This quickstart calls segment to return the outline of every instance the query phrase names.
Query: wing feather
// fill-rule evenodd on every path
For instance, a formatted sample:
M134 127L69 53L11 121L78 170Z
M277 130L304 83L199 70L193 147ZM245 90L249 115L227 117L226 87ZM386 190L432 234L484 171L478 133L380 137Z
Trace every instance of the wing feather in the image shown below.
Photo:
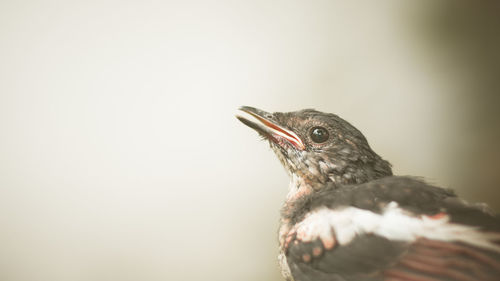
M429 220L439 220L442 214L446 216L446 226L435 230L452 233L454 228L467 229L468 237L456 239L461 235L452 234L449 240L438 238L421 232L413 239L401 240L389 239L379 232L355 231L353 238L346 243L337 242L333 248L326 249L321 241L321 235L306 235L310 239L306 241L295 236L285 250L288 264L295 281L321 281L325 280L360 281L380 281L384 280L415 281L474 281L478 280L491 281L500 280L500 219L489 212L481 205L470 204L457 198L452 192L429 185L419 179L404 177L391 177L355 186L328 189L315 193L299 202L295 206L295 210L288 210L286 217L296 226L307 219L316 209L325 208L335 211L351 207L372 212L383 216L385 208L393 201L400 208L415 218L424 217ZM311 228L328 229L332 225L321 225L333 220L323 218L319 220L312 220ZM342 225L342 229L349 229L350 225ZM342 232L332 231L332 235Z

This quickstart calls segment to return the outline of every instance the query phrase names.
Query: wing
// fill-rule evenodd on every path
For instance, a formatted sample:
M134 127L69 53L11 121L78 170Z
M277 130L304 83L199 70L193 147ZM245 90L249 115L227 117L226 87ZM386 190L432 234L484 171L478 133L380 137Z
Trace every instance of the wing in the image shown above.
M406 251L407 247L406 243L396 242L392 242L385 238L373 235L364 235L356 238L352 243L341 246L337 245L330 249L324 246L322 241L318 239L311 242L303 242L297 239L292 242L287 252L287 261L291 272L294 277L295 281L317 281L330 280L334 281L355 280L384 280L380 274L381 270L388 268Z
M290 270L296 281L320 281L324 280L345 281L373 281L377 280L426 281L456 281L499 280L500 274L500 266L498 254L467 245L455 243L425 239L418 239L411 243L393 241L374 235L362 235L347 245L337 246L332 249L325 249L320 241L292 243L287 253L287 259Z
M500 279L500 259L499 252L489 251L476 247L470 245L424 239L419 239L409 247L408 251L399 259L395 265L383 271L383 275L389 280L408 280L421 281L449 280L466 281L483 280L494 281Z
M450 192L410 178L391 177L345 190L326 190L316 198L310 198L298 205L296 211L288 218L294 223L283 247L291 273L296 281L347 280L361 281L386 280L424 281L458 280L462 281L483 280L500 280L500 224L499 219L485 212L483 208L460 201Z

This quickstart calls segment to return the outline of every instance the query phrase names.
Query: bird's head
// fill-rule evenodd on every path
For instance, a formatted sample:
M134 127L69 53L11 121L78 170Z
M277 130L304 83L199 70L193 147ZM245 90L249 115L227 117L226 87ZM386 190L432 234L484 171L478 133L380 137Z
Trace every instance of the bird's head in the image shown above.
M289 197L296 197L301 194L316 191L327 185L339 185L361 183L378 178L392 175L390 164L379 156L371 149L362 133L346 121L333 114L325 113L310 109L284 113L278 112L270 113L251 107L244 106L240 108L236 116L241 122L257 131L264 139L268 140L272 148L291 177L292 181Z

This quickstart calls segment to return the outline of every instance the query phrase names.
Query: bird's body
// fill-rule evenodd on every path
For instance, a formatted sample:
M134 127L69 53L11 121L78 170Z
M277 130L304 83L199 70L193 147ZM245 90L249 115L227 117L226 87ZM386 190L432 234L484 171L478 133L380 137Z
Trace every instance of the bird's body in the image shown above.
M481 204L469 204L457 198L452 191L429 185L419 178L393 176L390 164L372 151L363 135L354 127L336 115L310 110L286 113L270 113L244 106L237 117L244 123L256 130L268 141L291 177L289 192L283 207L279 233L280 251L279 259L284 277L291 281L355 281L402 280L407 281L500 280L500 220L492 214Z
M352 186L329 187L296 200L284 213L283 220L289 222L285 228L289 229L281 239L281 250L286 259L285 272L290 271L296 281L317 280L491 280L500 280L500 244L496 244L500 239L500 225L498 219L484 212L484 207L465 204L449 191L429 185L417 179L391 176Z

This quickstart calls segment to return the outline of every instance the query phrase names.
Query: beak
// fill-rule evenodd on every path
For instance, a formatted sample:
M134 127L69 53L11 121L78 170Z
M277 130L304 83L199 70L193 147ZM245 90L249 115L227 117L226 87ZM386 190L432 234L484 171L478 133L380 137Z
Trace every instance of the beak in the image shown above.
M272 122L273 114L252 107L244 106L238 109L238 111L236 114L236 118L240 120L241 122L255 130L260 134L276 143L280 145L281 140L285 140L294 146L297 150L304 150L305 146L301 139L292 131L286 129L279 125L273 120Z

